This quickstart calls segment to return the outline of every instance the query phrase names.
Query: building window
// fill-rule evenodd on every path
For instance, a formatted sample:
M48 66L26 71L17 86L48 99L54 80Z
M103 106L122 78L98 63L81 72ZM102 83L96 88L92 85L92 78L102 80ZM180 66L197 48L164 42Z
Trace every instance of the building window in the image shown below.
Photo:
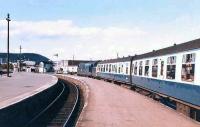
M146 60L145 63L145 74L143 75L148 76L149 76L149 60Z
M167 67L166 78L169 79L175 79L176 67L176 56L170 56L172 57L168 57L167 60Z
M137 75L137 62L135 62L134 73L134 75Z
M153 59L152 64L152 77L157 77L158 69L158 60L157 59Z
M194 80L195 63L195 53L191 53L193 54L187 54L183 55L182 64L182 68L181 77L182 81L193 82Z
M143 68L142 64L144 63L141 61L140 61L139 66L139 75L142 75Z

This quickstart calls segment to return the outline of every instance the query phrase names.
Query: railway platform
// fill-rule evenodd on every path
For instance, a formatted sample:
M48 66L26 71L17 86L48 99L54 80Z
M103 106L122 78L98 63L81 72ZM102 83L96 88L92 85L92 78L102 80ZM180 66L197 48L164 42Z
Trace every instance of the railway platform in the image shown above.
M152 99L130 90L116 85L114 84L99 80L83 77L71 76L69 77L82 82L89 88L88 97L86 101L87 104L83 110L79 119L78 124L77 122L78 127L200 127L199 123L185 116L170 108L165 106L160 103L153 100Z
M4 108L11 105L21 101L34 95L56 84L58 80L56 77L48 75L42 74L38 74L21 72L20 73L16 73L12 74L12 77L8 77L4 76L0 77L0 109Z

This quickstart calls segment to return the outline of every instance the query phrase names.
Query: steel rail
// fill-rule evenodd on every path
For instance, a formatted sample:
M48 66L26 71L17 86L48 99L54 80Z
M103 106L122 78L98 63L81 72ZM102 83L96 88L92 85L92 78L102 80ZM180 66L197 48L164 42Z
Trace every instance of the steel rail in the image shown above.
M31 125L31 123L32 123L37 119L43 114L44 114L44 112L48 110L57 100L61 97L64 92L66 88L63 82L62 81L63 88L59 95L51 102L48 106L37 115L30 121L29 120L28 125L27 123L25 127L29 127L27 126Z
M79 98L79 90L77 86L73 83L71 83L74 87L73 86L74 89L72 90L76 90L74 92L76 93L76 97L74 105L72 109L65 122L63 126L64 127L68 127L69 126L70 127L70 125L68 125L71 117L72 117L73 112L74 112L78 102Z

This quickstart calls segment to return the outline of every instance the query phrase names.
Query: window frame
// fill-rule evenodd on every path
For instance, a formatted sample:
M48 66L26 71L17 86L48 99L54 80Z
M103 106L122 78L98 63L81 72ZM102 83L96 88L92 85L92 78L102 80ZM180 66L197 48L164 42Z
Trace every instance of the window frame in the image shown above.
M158 58L154 58L152 61L152 67L151 65L152 69L151 71L152 71L151 77L152 76L153 78L157 78L158 76ZM156 67L156 71L154 72L154 67ZM154 73L156 74L154 77ZM156 61L156 62L155 63L155 61Z
M147 77L149 76L150 68L150 60L145 60L144 72L144 76L148 76ZM148 66L148 71L146 71L146 69ZM146 74L146 72L147 72L147 73Z
M174 55L172 56L167 57L166 73L166 79L172 80L176 80L176 74L177 68L176 70L177 64L176 66L177 60L177 56ZM172 73L174 75L169 75ZM168 70L169 69L171 70Z
M139 76L142 76L143 74L143 61L140 61L139 64Z
M195 68L196 64L195 66L196 62L195 64L196 60L196 53L192 52L193 53L186 53L182 55L181 71L181 81L189 83L194 83L195 81L195 70L196 66ZM187 55L195 55L190 58L191 59L193 60L189 61L188 61ZM183 69L185 70L183 73ZM187 74L187 72L189 73L191 74ZM185 79L182 78L184 77ZM184 76L183 74L184 72ZM191 70L188 70L189 69ZM188 78L189 77L191 78Z

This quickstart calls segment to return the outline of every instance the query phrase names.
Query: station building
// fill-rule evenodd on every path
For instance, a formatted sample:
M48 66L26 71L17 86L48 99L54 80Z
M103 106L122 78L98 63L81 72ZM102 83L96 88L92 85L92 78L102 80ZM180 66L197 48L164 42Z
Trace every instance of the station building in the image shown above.
M55 61L54 64L55 64L54 68L57 72L58 73L72 74L76 74L77 73L78 65L81 63L86 63L91 61L85 60L62 60L60 61Z

